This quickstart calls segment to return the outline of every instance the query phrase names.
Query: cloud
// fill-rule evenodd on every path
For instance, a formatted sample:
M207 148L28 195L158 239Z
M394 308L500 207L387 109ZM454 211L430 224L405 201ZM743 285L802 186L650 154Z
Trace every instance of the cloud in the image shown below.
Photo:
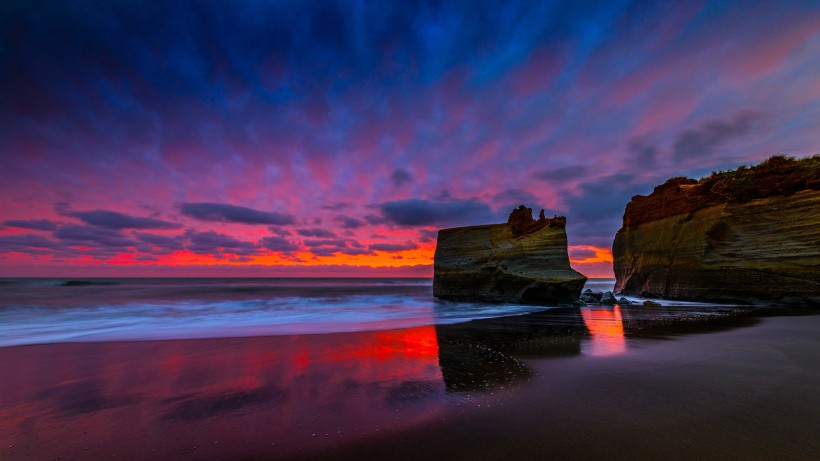
M437 240L438 231L425 229L419 229L419 242L429 242Z
M675 157L680 160L709 156L715 149L724 145L727 141L741 137L749 133L756 124L763 118L759 112L744 111L727 120L714 119L703 122L698 128L683 131L676 140L673 147Z
M74 2L13 2L0 15L0 54L0 140L1 221L37 217L56 221L29 231L55 242L54 254L70 254L67 244L97 248L81 253L94 257L117 250L158 253L191 244L189 237L143 237L130 231L149 232L145 219L176 221L197 231L216 230L265 252L263 235L284 237L268 241L271 248L305 247L294 229L320 227L367 242L435 241L434 228L505 221L510 206L562 207L569 216L569 239L593 246L612 238L631 194L648 192L667 177L752 163L779 151L803 155L816 148L817 83L808 70L816 66L816 2L758 2L753 9L736 0L717 5L607 2L578 9L573 2L442 1L430 2L365 2L361 8L330 2L189 2L170 6L165 2L95 2L93 8L78 8ZM52 214L30 215L58 201L68 202L77 210L114 210L141 223L130 228L115 220L81 221ZM43 232L59 230L60 221L123 232L112 234L62 229L72 240L61 241ZM345 241L345 245L315 247L329 254L370 251ZM765 109L765 126L738 109ZM0 270L26 261L17 254L3 260ZM213 201L221 203L190 203L186 215L171 203Z
M376 226L388 222L388 220L383 216L378 215L374 214L368 214L364 216L364 220L371 225Z
M487 223L497 219L496 215L487 204L474 200L462 200L434 201L419 199L409 199L386 202L379 206L386 221L400 226L417 226L466 225Z
M326 210L339 211L351 207L350 203L346 202L334 202L336 203L322 205L321 208Z
M241 255L251 255L258 254L257 244L241 241L230 236L212 231L199 232L195 231L189 231L184 234L191 241L187 248L193 252L201 254L209 254L217 256L221 253L231 253Z
M292 235L292 232L288 229L283 227L275 226L270 226L268 229L273 233L280 236L288 236Z
M313 228L311 229L297 229L296 232L300 235L307 237L328 238L335 238L336 236L334 233L328 230L320 228Z
M507 189L494 195L492 199L493 203L500 209L509 211L523 204L529 207L538 207L538 199L533 195L527 191L520 189Z
M330 247L346 247L347 245L345 240L339 239L308 239L303 242L305 246L312 247L323 247L321 246Z
M589 175L589 167L584 165L574 165L553 169L536 171L531 174L533 178L544 181L549 181L562 182L582 178Z
M57 228L57 224L52 221L45 219L33 219L31 220L8 220L3 222L4 225L19 228L35 230L52 231Z
M587 225L591 225L599 221L615 218L620 218L623 214L626 205L632 196L652 190L653 184L639 181L633 173L619 173L605 176L580 184L580 193L565 199L569 216Z
M391 179L395 187L399 187L404 185L413 181L413 176L411 173L404 169L399 168L394 170L391 175Z
M132 234L140 241L148 245L148 249L142 246L139 249L144 252L156 254L166 254L185 249L184 239L183 236L167 236L148 233L136 233Z
M347 229L357 229L362 227L366 224L364 221L359 219L343 215L339 215L334 218L335 221L339 222L342 228Z
M54 250L62 250L62 246L58 243L46 238L41 235L29 234L22 235L0 236L0 254L14 252L31 253L50 252Z
M137 242L116 230L103 227L84 225L64 225L57 228L53 233L54 237L73 245L78 245L91 246L95 247L99 246L118 249L125 249L135 246Z
M634 173L616 173L582 183L577 191L571 195L564 198L567 220L569 245L589 245L599 247L610 247L616 231L620 228L622 218L626 205L634 195L650 193L656 182L639 179Z
M183 203L179 205L180 212L186 216L203 221L226 222L248 224L258 224L285 225L292 224L296 221L293 216L285 213L267 212L244 207L226 204L210 203Z
M369 249L374 251L391 252L395 252L409 250L414 249L418 247L417 245L411 242L407 242L402 244L390 243L377 243L368 245Z
M308 239L303 242L305 246L309 247L312 254L319 256L331 256L337 253L349 255L365 255L372 254L372 251L367 249L360 243L354 240L332 239Z
M286 253L300 250L296 244L285 238L280 236L268 236L261 239L261 244L264 248L274 252L281 252Z
M644 169L653 167L660 152L659 148L645 136L638 136L629 140L627 147L628 150L633 156L636 167Z
M179 224L147 217L137 217L124 214L118 212L103 210L96 210L94 211L63 211L63 215L77 218L91 225L114 230L131 229L176 229L181 227Z

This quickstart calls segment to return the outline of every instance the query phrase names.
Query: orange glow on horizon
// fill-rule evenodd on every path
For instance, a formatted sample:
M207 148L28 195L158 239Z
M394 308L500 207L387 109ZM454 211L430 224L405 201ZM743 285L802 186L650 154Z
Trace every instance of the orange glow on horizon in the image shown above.
M142 276L150 275L149 271L162 268L189 269L194 273L201 269L212 272L223 266L228 272L244 268L261 273L267 268L278 268L299 272L300 267L305 268L305 272L297 276L309 276L322 268L349 268L344 276L355 275L356 268L361 268L369 276L396 276L431 277L436 242L426 242L420 246L412 249L391 252L375 251L369 254L349 255L339 252L329 256L317 255L305 248L291 254L269 251L263 254L248 256L225 252L215 254L200 254L187 250L181 250L159 255L142 254L136 251L122 252L104 259L98 258L89 253L67 258L59 258L46 254L35 256L23 253L10 253L10 267L23 267L27 265L54 266L58 270L68 270L72 267L91 268L117 267L126 271L128 267L141 268ZM590 278L612 278L612 255L609 249L592 246L578 245L568 247L572 268ZM74 247L78 251L89 251L89 247ZM330 274L317 276L337 276L340 269L336 269L336 275Z
M574 269L591 278L614 278L613 265L613 257L610 249L586 245L575 245L568 247L568 252L570 256L570 263Z
M612 263L613 261L613 256L610 249L585 245L575 245L568 248L570 255L574 252L581 251L589 252L590 250L595 255L582 258L579 258L570 256L570 262L573 263L583 264L607 262Z

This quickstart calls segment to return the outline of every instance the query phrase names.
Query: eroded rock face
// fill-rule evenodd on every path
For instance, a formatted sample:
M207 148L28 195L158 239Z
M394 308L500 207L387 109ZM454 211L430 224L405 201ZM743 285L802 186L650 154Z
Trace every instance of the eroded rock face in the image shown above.
M465 227L440 230L434 260L434 296L445 299L480 300L486 301L526 303L546 305L568 305L577 303L586 277L570 268L567 250L566 221L562 216L549 219L542 216L537 220L532 219L532 210L522 205L511 213L508 223Z
M680 300L765 304L820 305L820 193L810 179L801 191L743 201L715 186L726 179L720 175L713 175L715 179L701 182L676 178L657 188L647 197L637 196L627 205L622 228L618 231L613 246L616 292L633 295L648 295Z

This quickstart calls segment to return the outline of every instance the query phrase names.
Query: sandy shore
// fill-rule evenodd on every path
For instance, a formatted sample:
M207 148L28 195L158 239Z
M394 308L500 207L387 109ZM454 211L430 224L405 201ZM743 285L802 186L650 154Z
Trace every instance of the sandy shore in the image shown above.
M0 451L4 459L473 459L815 459L820 451L820 315L761 317L729 315L707 321L675 312L603 308L559 311L456 325L365 333L143 342L58 344L0 348L0 363L6 373L0 384Z

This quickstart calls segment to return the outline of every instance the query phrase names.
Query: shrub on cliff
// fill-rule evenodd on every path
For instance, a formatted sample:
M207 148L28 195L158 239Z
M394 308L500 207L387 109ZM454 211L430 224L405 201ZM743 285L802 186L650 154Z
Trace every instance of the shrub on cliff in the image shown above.
M755 199L780 196L788 196L803 190L820 190L820 154L800 159L788 156L776 155L755 166L742 166L734 170L715 172L699 181L700 185L732 202L743 203Z

